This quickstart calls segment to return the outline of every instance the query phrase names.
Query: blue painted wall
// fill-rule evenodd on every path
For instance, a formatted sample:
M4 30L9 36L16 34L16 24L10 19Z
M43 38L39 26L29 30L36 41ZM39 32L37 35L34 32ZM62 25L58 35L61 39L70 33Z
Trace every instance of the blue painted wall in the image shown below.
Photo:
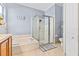
M63 8L62 4L56 4L54 5L48 9L45 13L47 15L55 17L55 36L58 37L62 37L63 35L63 28L62 30L63 22Z
M63 35L63 26L62 28L63 24L63 6L58 4L55 4L55 33L58 37L62 37Z
M40 15L41 16L45 13L42 11L31 8L23 6L16 4L7 4L7 20L8 24L7 22L8 26L8 33L15 34L15 35L22 34L27 34L25 35L29 34L27 35L32 35L32 23L33 17L36 15ZM25 19L22 18L25 17Z

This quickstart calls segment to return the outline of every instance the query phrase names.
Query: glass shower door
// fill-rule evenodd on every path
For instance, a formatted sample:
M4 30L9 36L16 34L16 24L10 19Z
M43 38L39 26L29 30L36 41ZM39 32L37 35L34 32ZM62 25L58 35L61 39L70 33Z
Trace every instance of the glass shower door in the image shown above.
M39 21L39 45L41 45L45 43L45 20L42 18L40 18Z
M32 21L32 37L37 40L39 40L39 17L37 16L35 16Z
M54 35L55 35L55 31L53 30L55 30L54 25L55 21L54 23L54 18L49 16L45 16L47 17L43 17L45 18L39 22L39 36L40 40L39 38L40 42L39 40L40 47L42 51L45 51L55 48L53 45L53 44L55 40Z
M46 51L55 47L50 43L54 42L54 31L55 33L54 28L54 19L51 17L42 17L44 18L37 16L35 16L33 20L33 26L32 31L33 29L32 33L33 39L34 37L37 41L38 39L39 47L40 47L42 51Z

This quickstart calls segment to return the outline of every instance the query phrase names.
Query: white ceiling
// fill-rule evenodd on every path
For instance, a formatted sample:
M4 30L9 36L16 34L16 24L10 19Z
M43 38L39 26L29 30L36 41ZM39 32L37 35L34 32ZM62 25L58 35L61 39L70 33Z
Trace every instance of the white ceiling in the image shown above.
M55 4L53 3L22 3L19 5L23 5L29 7L40 10L44 11L51 7L51 6Z

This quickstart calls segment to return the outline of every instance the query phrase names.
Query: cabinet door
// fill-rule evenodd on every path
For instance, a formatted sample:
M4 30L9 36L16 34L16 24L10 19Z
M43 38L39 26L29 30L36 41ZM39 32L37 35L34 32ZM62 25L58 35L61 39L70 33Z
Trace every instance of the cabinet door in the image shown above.
M9 49L8 40L7 40L1 44L1 56L8 56L9 54Z

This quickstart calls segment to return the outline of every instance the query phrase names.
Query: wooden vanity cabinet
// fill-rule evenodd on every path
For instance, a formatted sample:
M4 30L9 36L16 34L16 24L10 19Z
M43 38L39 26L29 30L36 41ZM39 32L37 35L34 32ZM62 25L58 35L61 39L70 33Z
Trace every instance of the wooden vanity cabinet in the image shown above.
M4 39L3 37L1 42L0 40L0 56L12 56L12 36L7 35L6 37L5 35Z

